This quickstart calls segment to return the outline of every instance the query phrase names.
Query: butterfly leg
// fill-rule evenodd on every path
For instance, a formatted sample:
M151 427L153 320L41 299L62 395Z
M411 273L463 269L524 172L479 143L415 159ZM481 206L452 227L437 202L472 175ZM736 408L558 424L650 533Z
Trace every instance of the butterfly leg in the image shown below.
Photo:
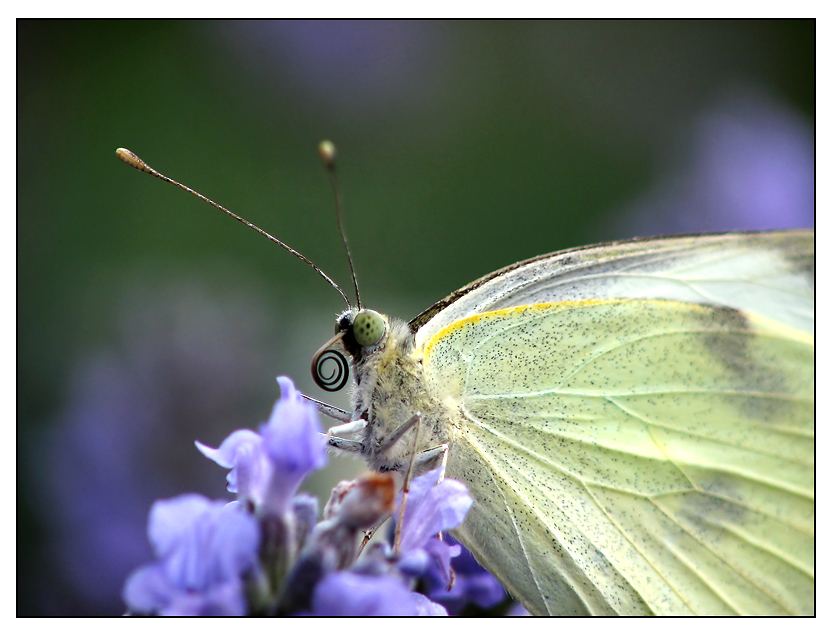
M419 472L418 467L430 464L437 457L441 456L440 471L437 481L437 484L444 480L447 463L448 451L448 443L444 443L434 448L428 449L419 453L416 459L417 472Z
M416 460L417 465L422 465L430 463L437 457L441 455L440 469L436 484L438 484L444 480L447 463L448 453L448 443L444 443L432 449L428 449L420 453ZM441 539L441 531L439 535Z
M363 419L359 419L331 427L327 431L327 436L351 434L359 432L367 427L367 421Z
M359 441L346 439L337 437L328 437L328 445L340 451L361 455L364 451L365 445Z
M378 521L372 526L364 531L364 536L361 543L358 548L357 555L361 554L363 550L381 526L390 518L390 514L388 514Z
M390 448L408 431L421 420L421 413L417 413L396 429L391 436L380 445L379 450L380 452L384 452Z
M398 551L398 544L401 528L400 524L404 517L405 504L409 489L411 475L414 467L419 471L419 467L434 461L437 456L442 455L442 468L438 482L444 478L444 472L447 461L447 444L415 454L415 449L417 445L419 428L418 426L421 420L421 414L417 413L396 431L391 438L386 441L382 448L388 448L400 439L402 435L412 427L417 426L414 442L414 451L411 455L411 460L404 481L402 492L402 501L396 533L395 547ZM374 534L387 518L380 521L374 526L366 531L362 542L359 548L359 554L371 539Z
M413 448L402 488L402 498L394 535L394 554L398 555L400 548L402 527L406 508L406 503L409 492L410 485L418 441L421 420L422 418L421 413L418 412L412 417L393 434L390 439L386 441L382 448L387 448L396 442L410 427L415 425L415 430Z
M333 419L346 423L350 422L351 418L351 413L337 407L328 404L301 393L301 396L304 400L312 405L322 414Z
M364 444L358 441L343 438L336 436L358 432L367 426L367 422L362 419L351 421L349 412L328 404L301 393L303 399L311 403L321 414L344 423L330 428L326 433L328 445L341 451L358 454L364 454Z
M338 437L338 435L348 435L351 433L357 433L367 427L367 420L356 420L353 422L348 422L334 426L326 432L326 441L330 446L346 453L355 453L359 455L364 452L364 443L357 440Z
M420 454L417 462L427 463L433 461L437 456L441 454L440 471L436 483L437 484L444 480L447 463L448 453L448 444L444 443L432 449L428 449ZM453 588L455 581L455 572L452 565L449 569L449 580L447 590L449 591ZM443 533L440 531L437 536L441 540L443 540Z
M328 444L338 450L351 453L360 454L364 452L365 446L363 442L339 437L339 435L350 434L359 432L367 427L367 421L363 419L353 421L331 427L326 434Z
M441 482L444 478L447 465L448 455L448 448L449 448L447 443L443 443L442 445L438 447L439 450L442 454L441 468L437 482L437 483Z

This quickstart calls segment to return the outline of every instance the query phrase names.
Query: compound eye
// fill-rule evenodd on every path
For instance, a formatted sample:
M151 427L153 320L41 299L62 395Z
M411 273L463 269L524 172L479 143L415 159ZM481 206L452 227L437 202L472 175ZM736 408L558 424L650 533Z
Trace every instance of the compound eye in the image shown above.
M356 342L361 346L370 346L376 344L383 336L385 329L385 325L383 317L378 312L371 310L362 310L356 314L353 323L353 335Z

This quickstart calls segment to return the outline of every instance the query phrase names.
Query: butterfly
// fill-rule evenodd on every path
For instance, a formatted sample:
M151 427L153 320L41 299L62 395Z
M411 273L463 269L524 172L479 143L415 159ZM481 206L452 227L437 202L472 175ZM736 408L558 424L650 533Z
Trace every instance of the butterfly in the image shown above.
M352 371L352 413L345 413L316 401L323 412L345 421L328 432L331 447L360 455L377 471L424 471L442 465L446 476L464 482L475 502L462 525L453 532L532 614L757 614L814 614L814 231L790 231L665 237L617 242L551 253L506 267L465 286L407 322L352 304L336 321L336 334L313 357L314 380L325 390L342 389ZM335 361L336 371L323 371L327 360Z

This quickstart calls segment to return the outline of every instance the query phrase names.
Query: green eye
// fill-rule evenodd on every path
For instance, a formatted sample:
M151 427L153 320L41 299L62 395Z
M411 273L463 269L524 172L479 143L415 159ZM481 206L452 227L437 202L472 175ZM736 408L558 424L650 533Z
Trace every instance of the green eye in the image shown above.
M382 317L379 313L372 310L363 310L355 316L353 324L353 332L355 340L360 346L368 346L376 344L381 338L384 333L385 327L384 321Z

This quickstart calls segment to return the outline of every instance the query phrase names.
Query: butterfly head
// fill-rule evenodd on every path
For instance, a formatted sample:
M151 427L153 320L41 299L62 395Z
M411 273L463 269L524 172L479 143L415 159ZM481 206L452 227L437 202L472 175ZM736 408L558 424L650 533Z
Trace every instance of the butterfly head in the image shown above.
M381 342L388 329L388 322L382 314L370 309L349 309L340 315L336 322L335 329L336 337L340 335L344 348L354 358L360 357L365 348L373 347Z
M350 308L338 317L335 324L335 336L326 343L314 356L312 362L312 374L316 383L325 390L333 392L344 388L349 376L349 364L345 356L339 349L343 349L355 362L359 362L369 353L382 345L389 330L389 322L387 318L374 310ZM323 368L326 362L334 362L335 368L330 373Z

